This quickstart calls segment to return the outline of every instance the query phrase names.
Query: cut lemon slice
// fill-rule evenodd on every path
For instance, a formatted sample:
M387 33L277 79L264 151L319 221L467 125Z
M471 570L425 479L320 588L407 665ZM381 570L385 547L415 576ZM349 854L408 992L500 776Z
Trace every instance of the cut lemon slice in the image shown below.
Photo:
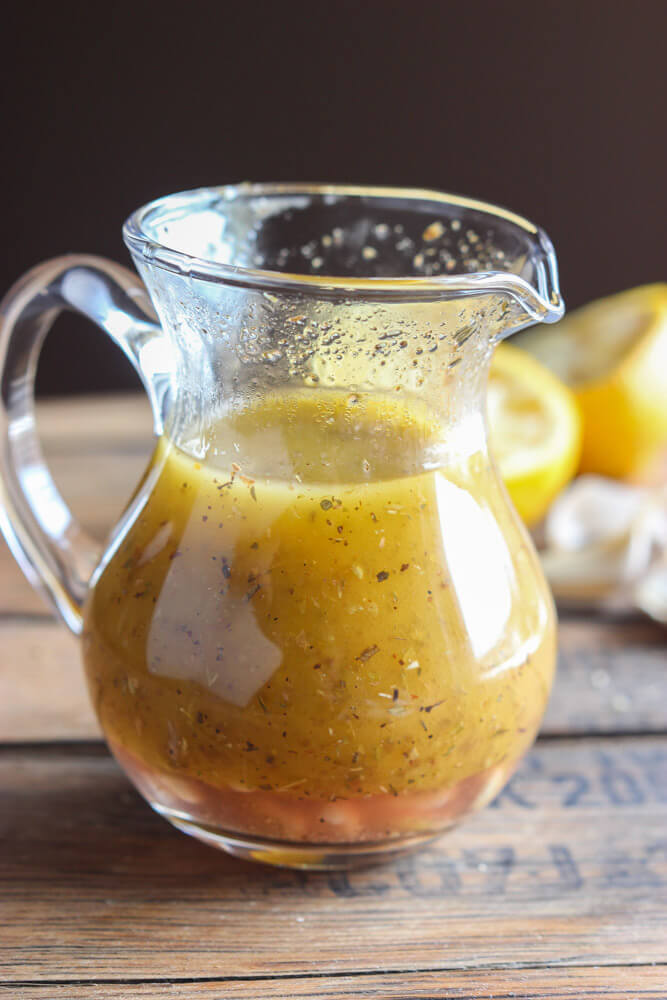
M528 331L520 336L519 343L574 389L583 419L583 444L580 471L633 481L656 482L665 477L667 466L667 284L655 284L636 288L592 303L576 311L547 331Z
M575 473L580 455L581 435L580 418L573 395L550 371L523 350L502 343L497 349L492 362L488 393L488 417L492 449L502 476L517 510L528 525L536 524L545 514L551 502Z

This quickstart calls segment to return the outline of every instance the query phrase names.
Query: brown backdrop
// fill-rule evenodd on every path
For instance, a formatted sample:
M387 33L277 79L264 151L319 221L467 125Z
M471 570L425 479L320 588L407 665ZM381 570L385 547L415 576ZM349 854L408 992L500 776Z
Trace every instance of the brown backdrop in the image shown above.
M543 224L559 253L564 294L570 306L626 286L667 277L665 245L667 3L662 0L551 0L454 4L450 0L227 3L210 1L185 4L27 4L4 15L0 89L3 141L0 168L3 197L0 284L4 290L23 270L45 257L71 250L93 251L127 261L119 233L122 220L136 205L172 190L242 179L310 179L434 186L502 203ZM45 350L39 384L46 393L135 385L124 358L90 327L70 319L60 321Z

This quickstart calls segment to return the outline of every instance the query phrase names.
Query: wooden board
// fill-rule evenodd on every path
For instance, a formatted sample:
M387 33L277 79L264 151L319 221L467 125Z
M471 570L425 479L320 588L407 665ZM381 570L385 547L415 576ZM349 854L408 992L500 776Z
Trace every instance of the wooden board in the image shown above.
M545 734L600 733L667 730L667 632L650 622L596 623L574 618L561 624L559 674L543 728ZM25 580L4 543L0 539L0 740L87 739L99 736L99 730L89 708L75 643L62 629L51 624L49 609ZM143 396L132 395L123 397L97 397L41 404L38 413L39 427L52 470L66 498L89 531L101 540L117 517L141 473L152 446L152 427L148 403Z
M582 619L562 616L559 631L559 656L558 673L542 729L545 735L581 733L667 732L667 630L648 620L622 621Z
M82 397L72 401L51 401L38 405L37 416L40 439L51 472L60 491L83 526L96 538L103 540L117 519L142 474L154 443L149 405L145 396L133 394L128 396ZM35 592L18 570L5 542L0 536L0 615L40 615L49 612L44 600Z
M653 738L547 741L539 744L495 804L428 849L385 867L352 873L310 874L280 871L238 862L181 835L147 809L106 753L82 747L74 754L58 748L4 750L0 755L1 851L0 858L0 981L190 978L435 970L506 965L613 965L667 963L667 741Z
M142 392L122 394L85 396L39 400L36 407L38 431L47 459L54 455L104 451L110 448L116 451L133 452L145 448L152 438L152 418L148 399Z
M0 742L99 739L101 734L88 697L80 658L79 641L61 624L50 619L33 621L22 619L0 620Z
M387 866L349 874L286 873L236 861L179 834L147 808L108 755L88 703L76 641L51 616L0 543L0 998L99 1000L279 998L504 998L667 998L667 633L646 620L604 621L569 616L561 624L559 674L538 744L493 805L428 849ZM83 399L40 406L39 428L56 479L86 528L102 539L135 485L153 444L147 401L138 397Z
M284 1000L288 996L297 1000L471 1000L530 1000L540 996L548 996L550 1000L596 1000L629 1000L665 1000L667 969L663 966L616 966L611 968L527 969L503 969L472 971L427 972L353 976L284 977L241 981L228 979L205 982L179 982L111 984L98 980L92 985L72 984L42 986L34 985L25 989L25 997L32 1000L101 1000L194 1000ZM3 987L0 983L0 997L18 997L16 984Z

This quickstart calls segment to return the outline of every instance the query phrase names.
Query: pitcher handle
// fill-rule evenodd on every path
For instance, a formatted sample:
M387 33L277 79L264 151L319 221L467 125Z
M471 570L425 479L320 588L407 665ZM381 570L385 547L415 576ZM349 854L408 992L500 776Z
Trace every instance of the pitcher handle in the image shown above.
M35 426L34 382L38 358L45 335L60 312L67 309L87 316L107 333L129 358L145 386L152 406L156 433L161 433L163 395L169 381L169 366L166 356L167 346L146 289L134 274L118 264L91 255L68 255L43 262L17 281L0 304L0 526L13 554L29 580L49 601L75 635L82 633L82 609L91 575L101 556L100 546L78 523L60 495L44 461Z

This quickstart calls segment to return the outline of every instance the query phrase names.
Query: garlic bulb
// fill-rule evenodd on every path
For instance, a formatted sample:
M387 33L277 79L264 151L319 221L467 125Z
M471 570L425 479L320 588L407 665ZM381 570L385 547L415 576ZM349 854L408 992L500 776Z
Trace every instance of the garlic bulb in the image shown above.
M544 548L541 552L542 563L556 598L561 602L618 608L639 607L657 620L667 622L667 487L637 487L596 476L581 476L553 504L544 526Z
M659 621L667 625L667 559L651 570L644 579L639 582L635 588L634 595L637 606L647 614Z

